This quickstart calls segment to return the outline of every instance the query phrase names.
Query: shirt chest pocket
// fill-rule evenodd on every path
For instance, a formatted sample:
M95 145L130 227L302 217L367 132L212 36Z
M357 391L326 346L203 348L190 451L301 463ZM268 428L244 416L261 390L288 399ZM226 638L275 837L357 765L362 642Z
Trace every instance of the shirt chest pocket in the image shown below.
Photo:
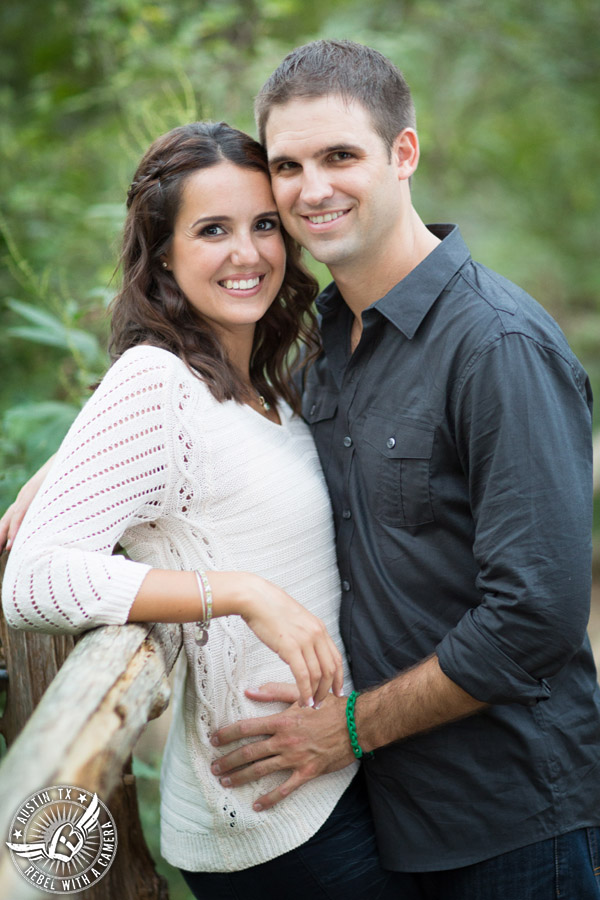
M374 515L380 522L397 527L422 525L434 521L430 487L430 471L435 429L407 418L397 417L393 420L377 414L371 414L364 421L362 436L362 444L365 454L364 463L367 467L370 501Z
M317 447L324 471L330 456L332 440L338 403L337 395L326 389L320 388L306 393L303 399L302 409L303 417L310 425Z

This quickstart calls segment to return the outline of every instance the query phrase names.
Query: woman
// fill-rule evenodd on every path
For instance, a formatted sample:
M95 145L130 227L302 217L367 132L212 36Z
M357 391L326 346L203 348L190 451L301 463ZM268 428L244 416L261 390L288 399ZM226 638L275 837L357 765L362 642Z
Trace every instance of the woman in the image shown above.
M227 722L265 713L243 691L264 682L286 680L290 665L304 705L320 704L330 689L343 692L338 621L339 592L329 504L314 445L299 415L299 398L290 376L289 359L299 339L314 353L318 346L311 308L316 282L300 267L298 250L280 228L263 149L250 138L224 124L195 123L160 137L144 155L130 189L122 258L123 285L113 305L111 350L115 362L67 435L14 543L5 577L3 599L6 618L13 627L72 631L129 621L182 621L185 659L175 693L174 718L162 763L161 848L166 860L181 868L196 896L345 897L383 897L389 878L379 869L364 799L352 766L308 784L266 814L253 808L253 786L227 790L209 771L217 751L210 744L211 733ZM277 773L262 790L270 790L287 777ZM129 557L111 555L118 542Z

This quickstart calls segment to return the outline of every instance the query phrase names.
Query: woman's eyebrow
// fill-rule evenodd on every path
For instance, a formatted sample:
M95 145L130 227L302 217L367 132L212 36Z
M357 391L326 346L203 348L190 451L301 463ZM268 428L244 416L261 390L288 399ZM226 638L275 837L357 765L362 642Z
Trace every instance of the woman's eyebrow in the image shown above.
M227 223L232 221L233 217L225 215L217 215L209 215L198 218L190 227L193 228L202 223ZM279 212L275 209L258 213L254 218L273 217L279 217Z
M214 214L216 215L210 215L198 218L190 227L194 227L199 224L207 222L227 222L231 221L231 217L229 216Z

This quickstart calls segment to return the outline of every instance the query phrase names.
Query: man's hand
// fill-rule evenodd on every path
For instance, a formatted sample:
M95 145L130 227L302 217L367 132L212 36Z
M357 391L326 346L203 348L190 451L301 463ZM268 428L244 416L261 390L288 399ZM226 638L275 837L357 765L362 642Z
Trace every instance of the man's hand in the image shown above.
M293 774L279 788L260 798L254 805L255 809L268 809L298 787L317 776L343 768L354 760L346 723L346 699L329 694L320 709L302 709L294 702L299 697L295 686L269 683L257 691L245 691L253 700L293 702L288 710L268 717L245 720L219 730L212 738L213 745L218 746L249 737L262 736L263 740L246 744L215 762L211 768L225 786L239 786L280 770L291 769ZM472 697L442 672L437 656L433 655L389 681L360 695L355 708L355 719L362 749L367 752L474 714L486 708L486 704Z
M263 736L263 740L248 743L214 762L211 769L224 786L239 786L259 779L266 775L283 770L292 770L290 777L281 785L255 802L253 808L258 811L270 808L303 784L320 775L341 769L353 762L354 758L349 739L345 716L346 699L328 695L320 709L300 708L296 702L299 695L295 686L269 683L256 690L246 690L248 698L264 702L281 701L293 704L287 710L267 717L244 720L221 729L212 736L212 745L221 747L234 741L255 736Z

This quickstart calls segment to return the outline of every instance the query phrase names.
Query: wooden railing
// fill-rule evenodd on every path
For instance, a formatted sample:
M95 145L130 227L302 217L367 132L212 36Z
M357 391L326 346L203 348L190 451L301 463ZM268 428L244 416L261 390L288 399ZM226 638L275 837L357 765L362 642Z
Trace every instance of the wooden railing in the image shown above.
M116 823L118 847L114 863L98 884L76 896L99 900L169 900L166 884L156 872L141 830L134 779L128 764L134 745L149 720L159 716L169 702L169 685L167 679L182 645L181 627L176 625L152 624L102 627L86 633L76 644L72 638L9 630L0 615L0 630L8 680L7 702L0 726L10 748L0 766L0 899L5 900L39 900L48 894L27 885L10 858L6 843L11 820L24 799L38 790L67 783L95 793L107 804Z

